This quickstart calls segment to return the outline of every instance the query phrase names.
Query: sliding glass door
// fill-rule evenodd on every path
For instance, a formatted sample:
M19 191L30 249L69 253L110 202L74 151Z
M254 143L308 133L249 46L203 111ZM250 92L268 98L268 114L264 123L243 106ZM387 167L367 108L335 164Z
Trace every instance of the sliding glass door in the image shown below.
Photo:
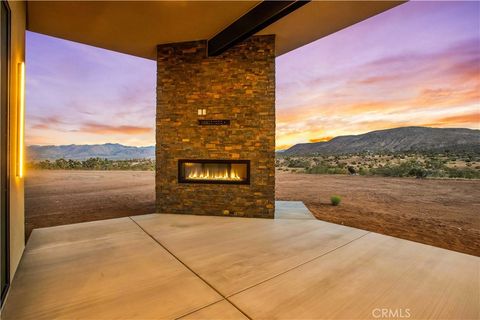
M1 284L0 293L1 304L3 304L9 283L9 227L8 214L9 207L8 203L9 197L8 192L9 188L8 151L8 110L9 74L10 16L10 12L6 1L0 0L0 42L1 46L0 51L0 114L1 118L0 125L0 186L1 191L0 200L1 213L0 220L0 248L1 252L0 257Z

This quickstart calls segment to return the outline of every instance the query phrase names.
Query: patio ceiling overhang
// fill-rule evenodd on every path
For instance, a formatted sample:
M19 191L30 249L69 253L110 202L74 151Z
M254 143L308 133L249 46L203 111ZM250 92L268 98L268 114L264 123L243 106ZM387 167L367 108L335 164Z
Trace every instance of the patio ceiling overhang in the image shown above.
M251 10L255 10L260 1L193 1L139 2L79 1L27 1L27 29L31 31L123 53L154 60L156 56L156 45L168 43L206 39L211 39L226 29ZM289 14L270 24L264 24L265 28L255 34L276 34L276 55L278 56L321 38L401 4L406 1L312 1L297 8Z

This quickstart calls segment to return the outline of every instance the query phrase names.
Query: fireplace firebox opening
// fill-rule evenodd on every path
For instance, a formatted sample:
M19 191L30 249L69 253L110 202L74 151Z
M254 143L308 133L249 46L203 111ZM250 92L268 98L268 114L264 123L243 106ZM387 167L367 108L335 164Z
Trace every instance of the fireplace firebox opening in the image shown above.
M250 160L205 160L178 160L178 183L198 183L221 184L250 184Z

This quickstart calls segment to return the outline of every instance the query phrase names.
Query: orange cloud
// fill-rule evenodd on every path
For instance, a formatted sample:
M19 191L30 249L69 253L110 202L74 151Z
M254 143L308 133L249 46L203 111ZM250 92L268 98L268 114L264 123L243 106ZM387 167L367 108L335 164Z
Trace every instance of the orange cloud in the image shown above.
M374 76L363 79L356 81L356 83L363 84L372 84L383 83L389 81L396 80L399 78L398 74L396 75L392 75L378 76Z
M34 117L31 117L33 121L32 122L37 124L32 125L31 128L38 129L50 129L53 127L51 126L56 126L64 124L64 121L61 120L60 117L56 116L42 117L38 117L32 116Z
M85 123L79 131L96 134L120 134L131 135L144 134L149 133L153 131L153 129L149 127L129 126L124 125L118 126L114 126L92 123Z
M386 111L391 111L394 106L398 105L398 101L393 100L389 102L380 101L362 102L358 103L354 103L344 107L344 113L352 115L355 114L359 114L367 112L381 111L385 112Z
M329 136L325 136L327 137L323 137L314 139L309 139L310 144L311 143L322 142L326 142L334 138L335 137Z
M452 106L464 104L477 103L480 101L480 91L478 91L476 87L473 87L468 90L462 90L457 88L453 88L427 89L422 90L420 94L416 98L412 100L411 105L414 106Z
M37 124L32 126L31 128L33 129L46 130L50 129L50 126L46 124L42 124L44 123L40 124Z
M437 120L438 122L446 124L455 123L475 123L480 126L480 112L476 112L474 113L473 113L462 115L445 117Z

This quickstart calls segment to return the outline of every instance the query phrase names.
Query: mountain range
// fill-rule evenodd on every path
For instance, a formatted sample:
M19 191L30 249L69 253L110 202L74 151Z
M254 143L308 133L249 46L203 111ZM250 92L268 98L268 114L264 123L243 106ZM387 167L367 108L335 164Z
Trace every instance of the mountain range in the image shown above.
M306 143L297 144L278 153L284 155L329 154L344 154L364 152L369 152L373 153L384 152L431 151L475 151L480 152L480 130L461 128L402 127L391 129L374 131L358 135L339 136L326 142ZM63 159L83 160L94 157L106 158L112 160L145 159L155 159L155 146L137 147L113 143L106 144L84 145L52 145L46 146L32 145L27 147L27 159L30 161Z
M434 151L443 151L447 150L456 151L476 151L480 152L480 130L476 130L463 128L441 128L419 127L402 127L398 128L374 131L358 135L338 136L326 142L306 143L297 144L282 152L282 155L328 154L346 154L364 152L369 152L373 153L382 152Z
M146 158L155 159L155 146L137 147L113 143L105 143L107 144L83 145L61 145L57 146L53 145L47 146L32 145L27 147L27 158L29 161L48 160L53 160L62 158L76 160L83 160L96 157L105 158L115 160L141 159Z

